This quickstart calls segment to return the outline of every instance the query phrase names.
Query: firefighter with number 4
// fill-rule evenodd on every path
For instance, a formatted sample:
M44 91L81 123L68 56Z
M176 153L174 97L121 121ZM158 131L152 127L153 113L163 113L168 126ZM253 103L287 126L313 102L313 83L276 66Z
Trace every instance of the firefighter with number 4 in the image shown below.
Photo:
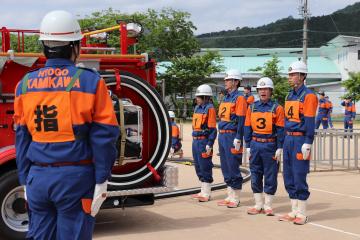
M223 200L218 202L218 206L226 206L229 208L235 208L239 206L240 202L240 192L242 188L242 183L243 179L239 167L242 162L242 154L243 150L242 147L244 126L247 104L245 97L237 90L238 87L242 78L241 73L235 69L228 71L224 79L226 94L221 104L220 104L218 113L220 120L218 124L219 134L218 140L219 144L220 158L222 172L227 186L227 197Z
M197 88L195 95L196 96L197 106L195 107L192 122L192 126L193 130L192 135L193 139L192 146L192 150L196 173L201 183L201 192L192 196L193 199L197 199L201 202L206 202L210 200L211 190L211 184L213 181L212 171L213 165L212 159L213 151L213 145L217 135L216 122L216 113L213 104L209 101L213 95L211 87L209 85L203 84Z
M14 106L15 110L14 118L16 125L16 160L20 184L24 185L25 195L28 204L29 214L29 230L26 238L33 239L79 239L83 240L92 239L92 234L95 222L95 217L106 197L107 189L107 183L112 167L117 155L116 144L119 133L119 128L105 82L98 73L90 69L76 67L75 63L80 56L80 41L82 37L80 26L76 19L69 13L65 11L52 11L43 18L40 29L40 38L42 42L47 60L44 67L27 73L17 86Z
M307 66L303 61L296 61L289 66L288 75L288 82L292 89L287 96L285 100L285 137L283 149L283 174L285 187L291 200L291 212L280 217L279 221L289 221L299 225L305 224L308 220L306 209L307 201L310 195L306 178L309 172L311 148L314 139L315 129L315 117L318 104L318 100L315 94L304 85L304 81L308 73Z
M250 105L247 111L244 129L247 155L250 161L251 181L251 186L254 194L255 206L248 209L247 214L254 215L264 213L268 216L273 216L272 202L277 188L278 160L279 162L283 150L284 132L284 108L271 100L271 98L274 87L273 81L269 77L264 77L258 80L257 86L257 90L260 100ZM265 194L265 204L263 200L263 191Z

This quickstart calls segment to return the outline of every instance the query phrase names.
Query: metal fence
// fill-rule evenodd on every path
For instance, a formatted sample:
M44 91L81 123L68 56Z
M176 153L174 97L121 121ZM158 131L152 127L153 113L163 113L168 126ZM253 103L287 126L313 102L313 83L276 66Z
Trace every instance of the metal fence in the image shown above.
M360 171L359 159L360 137L360 129L354 129L353 132L346 131L343 129L317 129L316 133L312 148L310 167L310 171L325 171L358 170ZM243 156L243 166L248 166L249 162L245 153ZM279 162L282 163L282 160ZM280 170L282 169L280 166Z

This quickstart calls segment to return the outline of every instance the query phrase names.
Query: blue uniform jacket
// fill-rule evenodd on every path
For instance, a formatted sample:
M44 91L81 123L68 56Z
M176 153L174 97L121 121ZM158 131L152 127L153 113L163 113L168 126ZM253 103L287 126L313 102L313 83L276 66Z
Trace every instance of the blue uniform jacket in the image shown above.
M16 159L20 183L24 185L32 162L42 163L75 162L90 159L94 162L96 183L102 183L109 178L110 172L117 155L116 142L120 133L110 97L107 92L107 88L104 81L99 74L89 69L82 69L81 73L72 61L64 59L49 59L43 68L28 73L27 85L25 80L20 81L16 89L14 121L17 125L16 134ZM75 82L70 91L65 91L70 81L77 72L81 75L74 77Z
M246 146L249 147L253 136L259 138L276 138L277 148L282 148L284 140L284 108L270 100L266 103L259 101L254 102L253 104L248 107L247 113L245 122L244 131ZM259 122L251 123L251 117L252 109L257 112L263 113L272 111L272 122L269 124L272 124L272 134L261 134L253 132L252 124L257 124L258 126Z
M194 110L193 121L193 128L192 137L206 136L208 140L207 146L208 144L211 148L213 145L217 135L216 122L216 113L213 104L209 103L206 103L202 105L197 105ZM199 123L194 122L195 121L200 121L199 125L196 125Z
M286 99L285 106L285 132L303 132L305 137L305 143L312 144L314 138L315 130L315 117L318 104L318 100L315 94L303 84L297 91L293 89L289 93ZM299 101L298 109L292 104Z

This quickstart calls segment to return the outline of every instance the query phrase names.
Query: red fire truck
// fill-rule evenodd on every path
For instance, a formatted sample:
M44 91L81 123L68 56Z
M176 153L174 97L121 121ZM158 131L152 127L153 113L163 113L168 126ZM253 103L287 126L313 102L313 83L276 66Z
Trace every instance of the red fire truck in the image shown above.
M85 33L82 42L82 53L78 62L81 66L96 69L106 81L118 119L122 137L118 140L119 158L113 167L111 179L108 188L108 197L101 208L112 208L154 204L154 194L171 191L176 187L178 174L176 168L164 164L167 158L170 147L171 137L171 130L167 111L159 95L155 89L156 83L155 61L149 58L147 54L128 54L128 47L137 43L137 35L141 26L133 23L120 22L117 26ZM15 86L28 71L44 66L46 59L41 53L25 53L25 34L38 34L38 30L30 30L8 29L4 27L0 30L2 48L0 54L0 215L0 236L4 236L8 239L23 239L28 227L28 217L26 209L23 189L18 183L16 163L15 158L16 150L14 146L15 136L13 117L14 110L13 106ZM119 31L121 49L120 54L115 54L116 49L108 47L105 43L90 44L92 37L106 37L108 31Z

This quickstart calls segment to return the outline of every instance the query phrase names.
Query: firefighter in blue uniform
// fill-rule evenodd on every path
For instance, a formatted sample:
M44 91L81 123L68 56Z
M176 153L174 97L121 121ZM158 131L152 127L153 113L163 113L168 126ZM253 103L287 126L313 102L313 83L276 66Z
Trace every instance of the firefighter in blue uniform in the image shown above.
M306 223L308 219L306 212L306 208L307 200L310 195L306 178L309 172L310 156L311 147L314 139L315 127L315 117L318 104L318 100L315 94L304 85L304 81L307 75L307 65L301 61L295 61L289 68L288 73L289 77L288 82L292 89L287 96L285 100L285 137L283 149L283 174L285 187L291 200L291 212L280 217L279 221L289 221L295 224L302 225Z
M260 100L257 101L250 106L247 111L245 123L245 137L247 156L251 157L250 158L251 186L254 194L255 206L248 209L247 214L254 215L264 213L268 216L273 216L272 202L277 188L278 160L279 162L283 150L284 132L284 111L283 107L272 101L271 97L274 87L273 81L269 77L264 77L258 80L257 89ZM265 203L263 200L263 191L265 194Z
M180 158L183 158L183 154L182 145L180 137L180 131L175 121L175 113L172 111L168 111L171 122L172 134L172 142L170 152L172 157L176 155L179 155Z
M239 167L242 163L243 141L244 124L247 106L247 103L245 98L237 89L242 78L241 74L238 70L234 69L228 71L224 79L225 85L226 95L219 107L218 114L220 120L218 124L219 137L218 137L220 156L221 167L224 178L227 185L227 197L223 200L218 202L218 206L226 206L229 208L235 208L239 206L240 200L240 192L242 188L242 183L243 179L241 175Z
M345 107L344 120L344 128L346 133L349 129L350 132L353 132L353 123L355 119L356 115L356 111L355 104L352 100L351 96L349 96L340 104Z
M203 84L197 88L195 95L196 96L197 104L194 111L192 122L192 128L193 130L192 135L193 139L192 146L192 151L196 173L201 184L201 192L192 196L193 199L197 199L201 202L206 202L210 200L211 190L211 184L213 181L212 171L213 165L212 161L213 149L213 145L217 135L216 122L216 113L213 104L209 101L213 95L211 87L209 85Z
M331 116L333 109L333 105L331 101L329 100L329 96L325 96L325 98L328 103L329 109L327 119L328 117L328 123L329 127L333 129L332 116Z
M80 52L81 29L76 19L69 13L65 11L52 11L43 18L40 29L40 38L44 47L44 53L48 60L43 68L29 72L19 83L16 89L14 120L17 126L16 131L16 160L20 184L24 185L25 193L29 209L29 230L27 235L28 239L91 239L95 220L94 218L106 197L107 183L114 162L117 155L116 144L119 133L119 128L105 82L98 73L88 69L80 68L74 66Z
M323 127L323 129L327 129L328 127L328 118L330 110L330 105L328 101L326 100L324 91L320 91L319 94L320 95L318 113L316 119L316 129L319 129L321 123Z

